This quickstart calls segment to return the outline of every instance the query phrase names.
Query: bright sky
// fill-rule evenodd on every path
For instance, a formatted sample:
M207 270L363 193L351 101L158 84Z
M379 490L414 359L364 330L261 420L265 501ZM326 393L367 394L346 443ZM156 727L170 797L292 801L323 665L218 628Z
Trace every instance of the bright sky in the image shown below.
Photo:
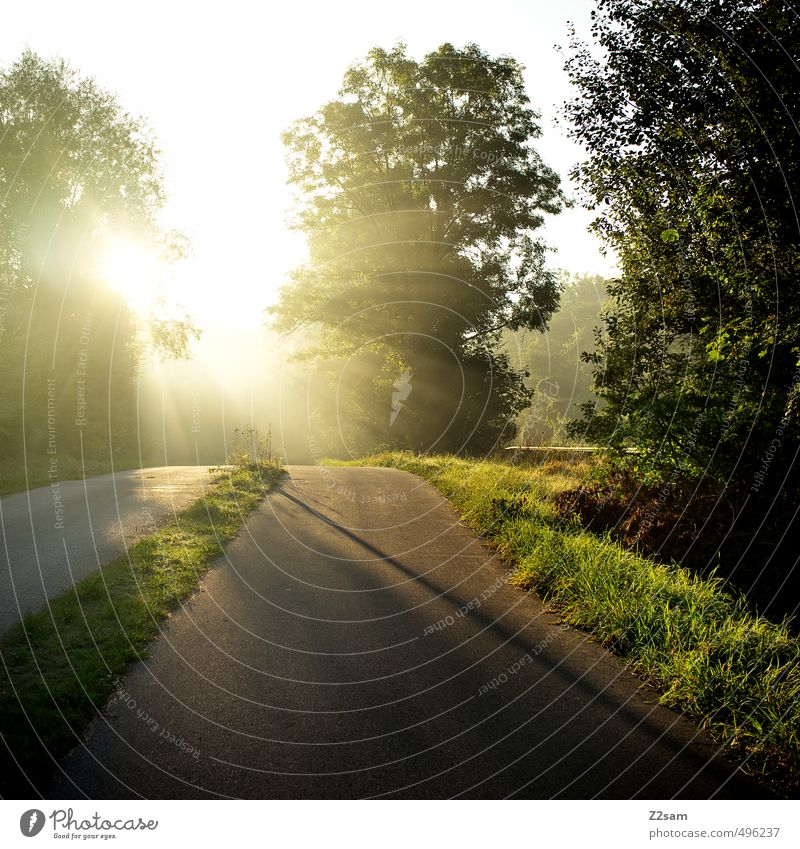
M8 67L26 46L47 57L61 55L81 72L116 93L127 110L147 118L160 141L169 200L165 223L187 232L195 250L179 281L181 296L201 325L219 322L256 327L288 271L303 256L302 237L286 230L285 166L280 134L294 119L309 114L336 94L345 68L376 45L389 47L403 39L417 58L447 40L458 46L473 40L491 54L510 54L525 64L528 93L542 116L544 135L538 147L544 159L563 176L582 154L552 122L558 106L570 92L555 43L565 45L567 20L572 20L586 33L593 0L444 0L406 0L401 4L356 1L332 2L255 3L238 0L216 3L141 0L134 4L112 4L105 0L30 0L5 5L0 33L0 64ZM614 263L600 255L599 242L585 230L591 215L580 209L565 212L548 224L545 236L559 251L550 262L569 271L610 273Z

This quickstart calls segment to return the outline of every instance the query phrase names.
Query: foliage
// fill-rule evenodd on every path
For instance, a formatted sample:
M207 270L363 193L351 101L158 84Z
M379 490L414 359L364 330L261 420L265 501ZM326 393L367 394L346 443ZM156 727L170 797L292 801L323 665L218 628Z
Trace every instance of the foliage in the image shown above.
M308 235L309 261L295 271L272 312L276 327L287 333L314 327L319 333L306 354L320 363L320 390L334 407L332 421L350 450L383 442L422 449L486 450L495 444L530 395L506 357L495 349L500 327L543 329L558 303L558 281L544 266L545 248L533 235L547 213L557 213L563 205L558 176L543 163L531 144L539 135L536 113L529 107L519 64L509 57L492 58L472 44L460 50L446 43L417 63L399 46L390 51L372 49L365 62L348 69L338 98L293 126L283 137L289 150L290 182L299 194L294 226Z
M586 357L596 365L596 382L603 409L587 404L574 432L611 445L638 447L637 472L696 479L706 475L757 496L776 493L794 454L798 435L798 358L800 354L800 301L796 281L800 245L793 192L800 179L796 59L800 51L800 27L792 4L781 0L678 0L598 0L592 31L600 55L574 39L567 69L577 93L566 109L574 137L589 151L589 159L574 170L589 203L600 214L594 227L618 252L623 274L609 285L610 304L595 351Z
M260 463L272 464L275 460L272 449L272 427L270 423L266 436L260 437L258 429L253 427L245 428L235 428L232 435L226 460L230 464L246 468L257 469Z
M558 310L552 314L546 334L526 330L502 331L503 346L515 371L530 373L526 383L532 391L530 406L519 415L516 439L520 445L564 445L568 439L567 424L578 412L578 406L593 399L591 367L581 357L582 352L592 350L594 333L600 322L600 311L604 300L606 280L596 275L562 273L560 277L561 295Z
M62 60L47 61L27 50L12 67L0 74L0 296L3 308L0 324L0 460L13 471L27 460L34 479L50 473L52 461L105 457L107 467L112 432L115 455L136 453L136 375L143 344L138 320L119 293L108 287L102 272L102 247L119 236L133 239L168 257L182 252L179 235L159 231L156 218L164 199L156 147L144 124L126 114L114 97L70 69ZM174 353L185 353L189 325L173 321L153 325L152 344Z
M222 550L221 545L237 533L243 521L281 477L282 472L276 464L264 462L222 471L208 492L167 526L131 545L126 554L76 584L69 592L49 603L47 612L30 615L0 639L0 732L4 745L0 758L0 788L3 798L31 798L41 793L55 762L74 746L98 711L102 709L129 664L146 657L148 646L162 627L162 619L196 588L199 580Z

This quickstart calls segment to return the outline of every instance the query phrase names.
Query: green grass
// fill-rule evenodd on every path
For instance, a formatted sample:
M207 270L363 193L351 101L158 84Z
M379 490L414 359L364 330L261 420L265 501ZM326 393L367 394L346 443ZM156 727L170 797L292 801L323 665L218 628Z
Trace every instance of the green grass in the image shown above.
M243 521L281 477L282 472L275 464L248 464L219 472L210 490L169 525L131 546L127 553L75 585L74 589L51 603L49 611L31 615L5 635L0 642L0 733L6 748L0 756L0 795L21 798L37 795L24 779L23 774L35 785L53 772L55 761L75 746L92 718L102 709L129 663L144 658L165 617L192 592L214 558L221 553L223 544L237 533Z
M26 465L22 462L6 462L0 465L0 497L48 485L53 482L49 475L51 469L46 455L32 460ZM112 472L111 460L86 459L83 463L79 458L61 456L58 463L58 481L77 480ZM140 457L115 458L113 471L119 471L139 468L143 465ZM157 461L152 465L158 465Z
M586 463L555 462L524 468L493 462L474 462L448 457L422 457L396 452L367 458L357 463L401 468L427 479L451 501L467 524L491 540L516 569L510 581L521 589L537 591L569 624L591 632L602 644L628 659L632 669L661 692L661 703L684 712L737 755L746 759L746 769L790 793L800 784L800 643L785 626L753 615L744 599L733 594L719 579L702 579L677 565L662 565L626 550L608 538L584 531L578 520L565 521L556 510L551 496L576 485L589 469Z

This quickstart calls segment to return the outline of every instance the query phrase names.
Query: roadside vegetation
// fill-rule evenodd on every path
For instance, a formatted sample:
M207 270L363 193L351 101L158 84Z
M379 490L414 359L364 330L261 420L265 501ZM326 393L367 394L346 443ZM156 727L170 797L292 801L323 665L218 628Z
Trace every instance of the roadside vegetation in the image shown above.
M716 577L702 578L678 565L659 563L622 548L608 536L587 532L576 513L566 518L557 505L557 495L577 487L597 461L549 461L523 468L499 462L470 461L445 456L431 457L395 452L375 455L357 463L403 469L427 479L451 501L467 525L490 540L516 569L509 581L522 589L536 591L567 623L588 631L604 646L628 659L632 669L661 692L661 704L683 711L745 763L747 771L786 790L797 789L800 772L800 641L791 634L786 623L775 623L752 613L745 599Z
M151 465L159 465L159 458L152 458L152 462L136 457L115 458L113 467L108 459L97 459L93 457L83 459L67 457L58 465L58 484L70 480L82 480L86 478L118 471L137 469ZM50 485L53 481L50 475L50 468L42 463L25 465L20 463L7 462L3 467L0 479L0 496L24 492L28 490Z
M568 132L587 154L571 171L582 203L596 214L593 228L618 258L619 273L606 283L604 306L593 346L584 349L583 359L593 369L593 397L579 405L583 415L566 426L572 436L617 452L616 469L602 481L593 481L572 499L576 511L643 550L682 562L706 577L712 568L741 588L761 612L774 619L796 612L800 592L798 498L800 491L800 291L796 284L800 241L793 188L800 180L800 147L797 143L800 32L796 4L790 1L714 3L702 0L598 0L587 42L572 31L565 68L573 91L563 110Z
M36 796L57 762L79 742L90 721L102 709L129 664L147 656L148 646L160 631L163 620L189 596L222 548L238 531L246 517L281 478L282 469L270 460L252 462L246 454L239 454L235 468L220 469L209 491L168 525L131 546L127 553L76 584L72 590L50 603L49 610L29 616L0 640L0 734L6 747L0 756L0 796L22 798Z

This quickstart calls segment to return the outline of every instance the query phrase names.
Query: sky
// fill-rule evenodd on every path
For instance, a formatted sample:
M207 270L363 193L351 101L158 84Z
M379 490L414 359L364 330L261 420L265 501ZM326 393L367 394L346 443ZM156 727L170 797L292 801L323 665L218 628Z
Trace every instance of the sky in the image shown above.
M92 0L28 0L5 5L0 33L0 64L7 68L27 46L45 57L61 56L82 73L115 93L126 110L147 120L159 141L168 200L163 223L186 232L194 248L176 283L178 296L202 328L212 324L255 329L263 320L263 308L274 300L287 272L303 258L303 237L286 229L288 196L281 131L335 96L345 69L372 48L404 41L417 59L447 40L459 47L472 40L492 55L510 55L525 64L527 91L535 108L542 113L543 136L537 145L541 156L563 177L584 154L553 121L570 90L556 44L566 45L569 19L586 34L593 0L509 0L382 3L351 0L340 2L251 3L234 0L218 3L140 0L135 4L114 4ZM601 255L599 241L586 229L592 215L578 207L548 221L544 239L557 249L550 264L574 272L613 273L613 259Z

